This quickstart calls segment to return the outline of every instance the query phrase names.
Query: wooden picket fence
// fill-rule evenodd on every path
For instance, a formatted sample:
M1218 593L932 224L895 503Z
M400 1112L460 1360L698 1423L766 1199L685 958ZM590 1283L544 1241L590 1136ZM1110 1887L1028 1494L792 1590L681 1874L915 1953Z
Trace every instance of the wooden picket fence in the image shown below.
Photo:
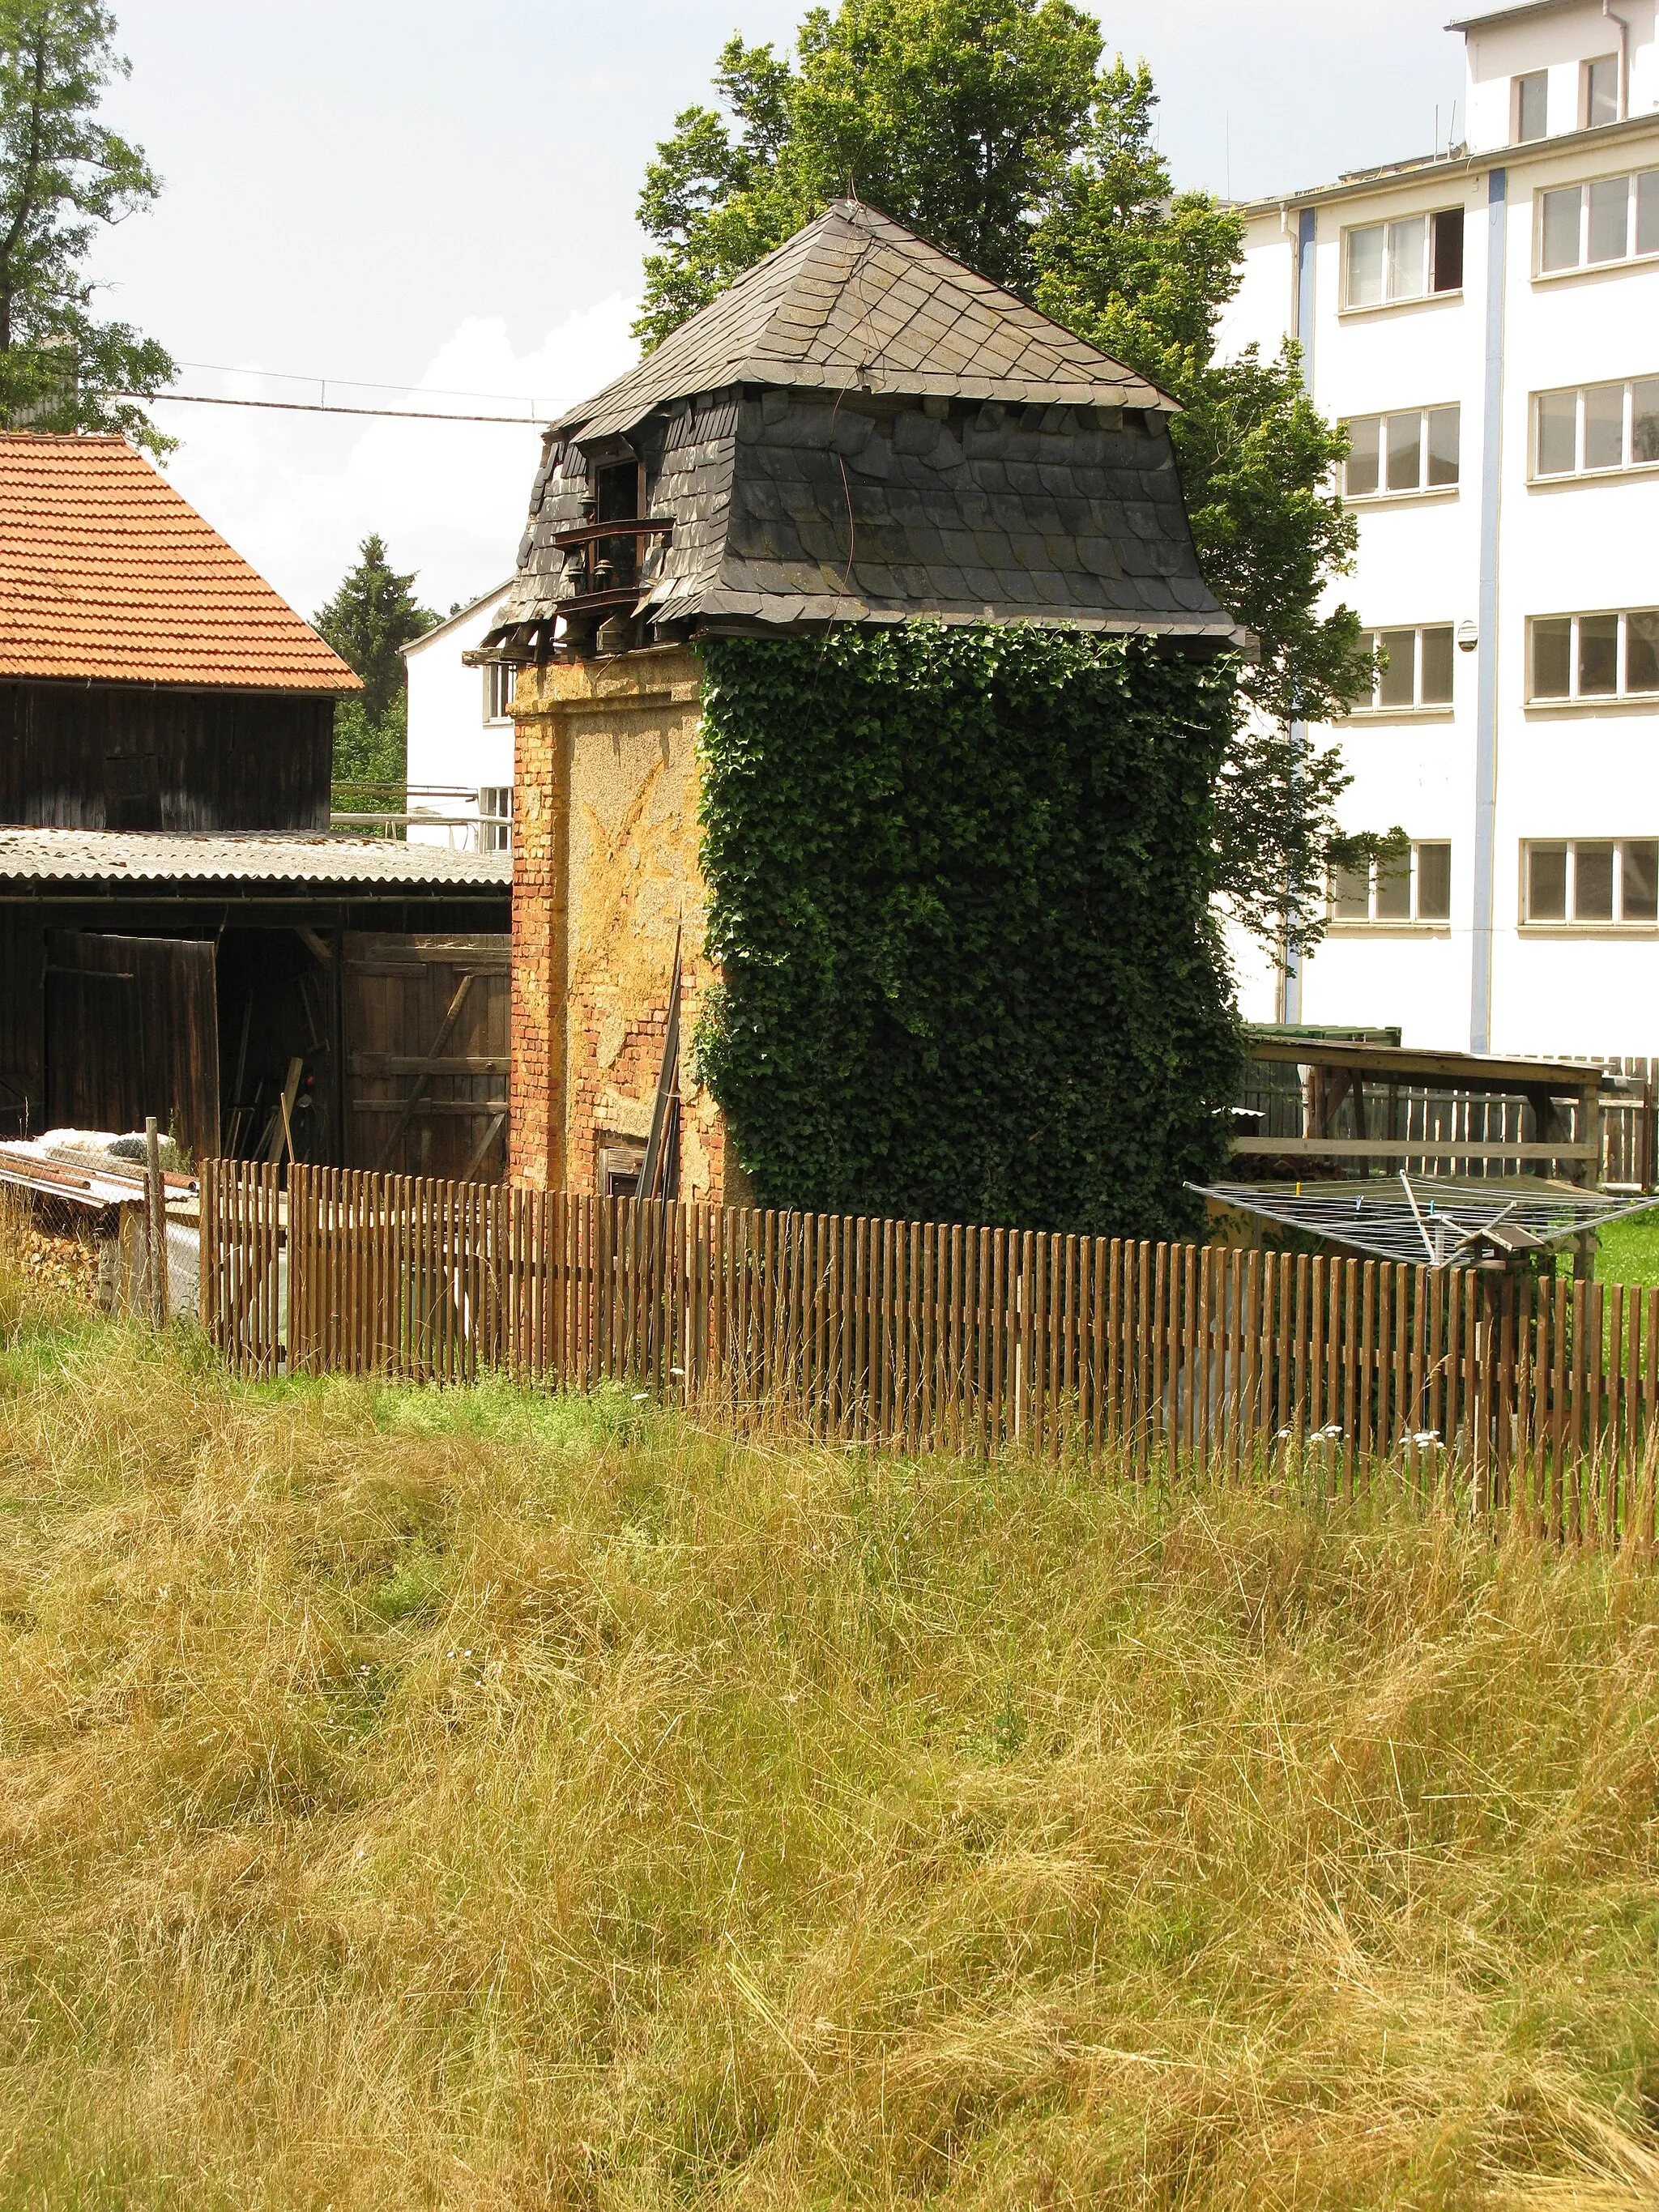
M283 1193L273 1168L213 1162L202 1175L202 1320L212 1340L240 1374L348 1372L464 1384L486 1370L576 1390L613 1381L744 1424L781 1419L829 1438L909 1450L1107 1452L1144 1480L1205 1471L1244 1480L1279 1477L1348 1496L1382 1480L1449 1497L1477 1514L1512 1507L1556 1540L1651 1545L1659 1436L1659 1291L1350 1260L931 1224L600 1199L296 1166Z

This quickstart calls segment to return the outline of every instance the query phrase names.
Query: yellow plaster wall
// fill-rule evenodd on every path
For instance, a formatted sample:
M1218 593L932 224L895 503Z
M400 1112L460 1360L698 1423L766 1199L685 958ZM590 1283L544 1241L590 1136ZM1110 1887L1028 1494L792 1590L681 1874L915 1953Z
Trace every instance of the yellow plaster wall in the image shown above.
M546 1158L538 1175L535 1141L514 1155L514 1176L584 1192L596 1189L602 1147L647 1135L661 1062L677 927L681 930L681 1197L735 1202L723 1126L713 1100L694 1083L690 1042L712 974L704 950L706 896L699 864L697 737L701 716L700 664L679 647L522 672L515 709L520 789L515 792L515 832L530 839L515 893L515 940L550 950L545 1042L514 1026L514 1064L545 1071ZM524 1098L526 1129L533 1132L538 1100ZM539 835L551 848L543 866L532 849ZM526 1024L534 1026L533 994L524 994ZM560 910L562 927L548 929L547 911Z

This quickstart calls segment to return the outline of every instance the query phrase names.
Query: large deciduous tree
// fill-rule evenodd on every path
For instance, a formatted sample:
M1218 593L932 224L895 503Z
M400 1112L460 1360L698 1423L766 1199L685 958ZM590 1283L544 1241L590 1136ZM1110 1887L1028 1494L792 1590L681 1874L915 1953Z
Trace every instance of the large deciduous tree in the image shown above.
M1153 141L1154 86L1146 65L1103 64L1098 27L1072 0L846 0L808 11L791 56L732 39L714 78L722 106L688 108L647 171L640 220L655 241L638 333L652 345L835 198L854 192L913 227L1158 384L1182 404L1172 431L1199 557L1215 594L1260 644L1241 673L1237 727L1217 781L1216 886L1240 919L1266 939L1318 938L1328 868L1384 848L1389 840L1343 835L1334 808L1349 780L1336 748L1310 745L1304 726L1339 712L1369 684L1371 659L1352 609L1321 609L1328 583L1352 566L1355 526L1328 484L1346 441L1306 396L1295 345L1217 358L1218 320L1240 282L1243 221L1206 193L1178 193Z
M172 380L175 367L164 348L123 322L100 320L94 310L97 289L84 269L97 230L152 204L161 187L141 150L95 120L104 87L129 67L113 51L114 18L97 0L0 0L0 424L56 431L117 430L158 454L172 448L137 403Z

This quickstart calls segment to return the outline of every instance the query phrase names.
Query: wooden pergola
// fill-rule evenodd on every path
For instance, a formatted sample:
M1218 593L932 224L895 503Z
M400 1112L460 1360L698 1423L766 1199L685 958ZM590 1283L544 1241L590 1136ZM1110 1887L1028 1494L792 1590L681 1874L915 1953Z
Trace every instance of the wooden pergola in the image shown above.
M1409 1163L1432 1163L1442 1173L1547 1175L1578 1187L1594 1189L1600 1176L1602 1101L1624 1088L1624 1079L1592 1065L1416 1048L1396 1044L1256 1031L1247 1046L1251 1060L1303 1068L1303 1129L1299 1135L1240 1132L1232 1139L1235 1162L1282 1163L1291 1173L1304 1162L1316 1174L1364 1175L1369 1164L1390 1174ZM1532 1134L1522 1137L1397 1135L1398 1103L1411 1092L1450 1093L1472 1103L1519 1099L1530 1109ZM1382 1089L1382 1102L1366 1095ZM1382 1126L1367 1126L1373 1115Z

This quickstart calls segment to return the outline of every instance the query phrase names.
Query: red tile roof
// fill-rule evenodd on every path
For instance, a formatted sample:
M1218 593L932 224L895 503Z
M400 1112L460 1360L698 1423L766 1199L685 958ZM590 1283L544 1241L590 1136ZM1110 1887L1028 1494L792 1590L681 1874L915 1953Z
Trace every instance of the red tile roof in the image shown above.
M130 444L114 435L51 435L0 432L0 678L60 678L335 694L360 690L360 680L316 633Z

